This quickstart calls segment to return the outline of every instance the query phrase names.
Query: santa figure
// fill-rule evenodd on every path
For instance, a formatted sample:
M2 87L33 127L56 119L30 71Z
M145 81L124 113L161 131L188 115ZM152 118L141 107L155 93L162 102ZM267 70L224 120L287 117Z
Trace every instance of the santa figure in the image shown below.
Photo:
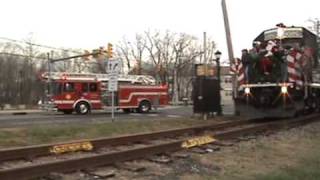
M261 60L260 64L260 68L263 73L263 74L268 75L272 72L273 63L271 59L275 52L277 52L279 50L277 46L276 42L270 40L270 41L267 42L264 52L265 53Z
M272 61L270 57L264 57L261 59L260 68L262 70L263 74L268 75L272 72L272 65L273 65Z

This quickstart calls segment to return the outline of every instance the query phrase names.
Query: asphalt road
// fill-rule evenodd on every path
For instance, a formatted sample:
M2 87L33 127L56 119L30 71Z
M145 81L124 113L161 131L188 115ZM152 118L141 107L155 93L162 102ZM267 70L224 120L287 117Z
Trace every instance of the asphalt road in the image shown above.
M36 113L28 113L23 115L3 114L0 115L0 127L24 126L28 125L41 124L47 124L70 123L88 123L101 122L112 121L111 116L111 112L97 111L87 115L76 115L78 114L65 115L61 113L50 113L44 112ZM115 112L115 121L130 120L130 119L135 120L149 120L175 118L189 117L192 116L192 107L180 106L170 106L158 109L157 111L153 110L151 112L143 114L139 113L131 113L127 114L120 111Z
M105 122L112 121L111 116L111 110L105 111L100 110L98 111L94 111L90 114L86 115L76 115L78 114L65 115L62 113L52 113L37 111L31 112L24 114L20 114L14 115L14 113L10 113L0 112L0 128L7 127L25 126L37 124L50 124L73 123L88 123ZM171 119L187 117L191 117L193 114L193 106L169 106L156 110L152 110L151 112L143 114L139 113L132 113L126 114L121 111L116 111L115 116L115 121L132 120L143 120L150 121L158 119L166 119L171 118ZM223 110L223 114L228 115L233 114L234 110L233 106L233 102L231 98L225 97L221 102Z

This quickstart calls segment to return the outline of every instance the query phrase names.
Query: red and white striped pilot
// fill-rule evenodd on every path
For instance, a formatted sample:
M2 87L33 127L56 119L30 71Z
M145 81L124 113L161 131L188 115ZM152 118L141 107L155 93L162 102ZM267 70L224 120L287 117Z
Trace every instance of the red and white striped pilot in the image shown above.
M287 63L288 77L289 82L292 82L296 83L297 86L303 86L302 75L301 70L301 66L299 62L300 58L302 57L302 53L295 49L294 49L290 51L286 58L287 59Z
M235 58L234 62L231 65L230 70L232 74L236 74L237 76L237 80L239 84L239 86L245 83L245 79L244 68L242 64L240 59L239 58Z

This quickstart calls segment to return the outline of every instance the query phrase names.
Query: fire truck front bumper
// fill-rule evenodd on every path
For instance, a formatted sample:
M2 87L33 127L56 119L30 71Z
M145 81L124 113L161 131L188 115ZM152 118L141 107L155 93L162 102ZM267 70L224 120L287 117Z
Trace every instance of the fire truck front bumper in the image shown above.
M51 111L56 112L58 111L57 105L52 101L47 101L43 102L40 102L38 103L39 109L46 111L53 112Z

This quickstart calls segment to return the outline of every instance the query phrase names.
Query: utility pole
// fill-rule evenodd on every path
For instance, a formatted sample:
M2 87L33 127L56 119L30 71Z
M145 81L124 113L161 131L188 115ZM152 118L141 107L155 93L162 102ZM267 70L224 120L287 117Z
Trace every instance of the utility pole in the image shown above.
M227 9L225 0L222 0L222 4L221 2L222 7L224 22L225 30L226 34L226 38L228 49L229 62L230 66L231 66L234 60L233 48L232 44L230 28L229 22ZM232 77L232 81L233 97L236 98L237 98L237 93L238 87L237 80L237 76L235 73ZM235 109L234 113L236 113L237 110ZM236 106L233 107L236 108Z
M231 65L231 64L234 59L233 48L232 44L230 28L229 23L228 14L225 0L222 0L222 6L224 22L225 27L226 37L228 49L228 53L230 65Z
M203 32L203 45L204 59L204 64L206 67L207 63L207 47L206 38L207 40L206 36L206 32Z
M206 32L203 32L203 44L204 60L204 72L205 70L204 74L205 73L204 79L207 75L208 69L207 64L208 66L207 59L207 45L206 41L207 37L206 36ZM201 84L202 80L200 80L200 85L201 89L200 89L201 91L202 101L204 101L203 96L204 95L203 92L203 87L202 89L203 84L202 83ZM207 120L208 113L206 112L204 112L203 115L203 120Z

